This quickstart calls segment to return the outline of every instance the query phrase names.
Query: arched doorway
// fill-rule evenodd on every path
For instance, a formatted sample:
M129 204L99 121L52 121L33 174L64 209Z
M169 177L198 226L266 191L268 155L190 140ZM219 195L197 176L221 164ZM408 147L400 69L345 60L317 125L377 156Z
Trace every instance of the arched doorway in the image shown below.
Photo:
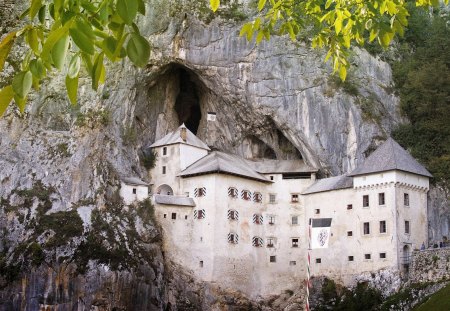
M410 245L406 244L405 244L402 249L403 254L402 255L401 259L402 267L402 272L406 274L409 272L409 268L411 260L411 249Z
M173 195L173 190L170 186L166 184L161 184L157 189L156 194L163 195Z

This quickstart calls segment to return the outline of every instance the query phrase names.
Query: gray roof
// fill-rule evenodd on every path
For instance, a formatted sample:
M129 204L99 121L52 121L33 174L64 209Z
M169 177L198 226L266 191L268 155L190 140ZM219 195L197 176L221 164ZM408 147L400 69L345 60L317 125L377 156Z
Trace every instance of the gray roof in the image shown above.
M136 177L122 177L121 179L125 184L130 185L146 186L150 185L149 184Z
M419 163L404 149L394 140L390 137L365 160L363 164L356 168L349 176L355 176L392 170L400 170L423 176L432 177L432 175L428 172L426 168Z
M184 196L164 195L154 195L155 199L155 203L165 205L174 205L185 206L194 207L196 206L194 201L193 198L188 197Z
M303 195L315 193L341 189L352 188L353 186L353 178L346 175L341 175L333 177L318 180L304 191L302 193Z
M266 182L272 182L264 176L260 174L248 165L247 161L237 156L217 151L214 151L197 161L181 172L179 176L184 177L213 173L224 173Z
M307 165L303 160L280 160L262 159L260 160L246 160L249 166L250 166L256 171L263 174L276 173L284 173L305 172L317 172L317 169L312 168Z
M184 123L174 131L166 135L149 146L150 148L164 146L179 143L194 146L202 149L211 150L208 146L198 138L188 129L186 127ZM182 140L180 133L182 128L186 128L186 141Z

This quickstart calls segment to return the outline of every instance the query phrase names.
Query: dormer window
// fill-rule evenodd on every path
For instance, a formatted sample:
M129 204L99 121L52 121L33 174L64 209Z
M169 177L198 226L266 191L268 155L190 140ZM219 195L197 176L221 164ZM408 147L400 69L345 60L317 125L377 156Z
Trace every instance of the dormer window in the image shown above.
M228 196L232 198L237 198L238 196L238 191L237 189L233 187L229 187L228 190Z
M252 199L251 192L247 190L242 190L241 194L241 198L244 200L249 201Z
M262 194L258 192L255 192L253 195L253 201L257 203L261 203L262 201Z

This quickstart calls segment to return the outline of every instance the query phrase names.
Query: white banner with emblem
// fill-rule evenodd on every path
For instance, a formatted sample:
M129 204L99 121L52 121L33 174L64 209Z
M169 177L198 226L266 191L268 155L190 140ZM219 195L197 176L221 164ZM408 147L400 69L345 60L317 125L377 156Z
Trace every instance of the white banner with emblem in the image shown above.
M328 247L331 231L331 224L332 218L318 218L316 219L310 219L311 223L311 236L310 245L311 249L329 248Z

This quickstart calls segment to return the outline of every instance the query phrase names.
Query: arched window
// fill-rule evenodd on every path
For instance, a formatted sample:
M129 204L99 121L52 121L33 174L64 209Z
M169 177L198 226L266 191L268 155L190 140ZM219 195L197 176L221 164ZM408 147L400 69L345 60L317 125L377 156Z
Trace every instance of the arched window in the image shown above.
M258 192L254 192L253 197L253 201L257 203L261 203L262 201L262 194Z
M228 210L228 216L227 214L228 219L233 220L239 220L239 215L238 211L234 210Z
M252 241L252 245L256 247L262 247L263 245L263 239L259 237L253 237Z
M251 192L248 190L242 190L241 194L241 198L247 201L250 201L252 198Z
M237 198L238 196L238 191L237 189L233 187L229 187L228 190L228 196L233 198Z
M173 191L171 187L170 186L166 184L161 184L157 189L156 193L160 195L173 195Z

